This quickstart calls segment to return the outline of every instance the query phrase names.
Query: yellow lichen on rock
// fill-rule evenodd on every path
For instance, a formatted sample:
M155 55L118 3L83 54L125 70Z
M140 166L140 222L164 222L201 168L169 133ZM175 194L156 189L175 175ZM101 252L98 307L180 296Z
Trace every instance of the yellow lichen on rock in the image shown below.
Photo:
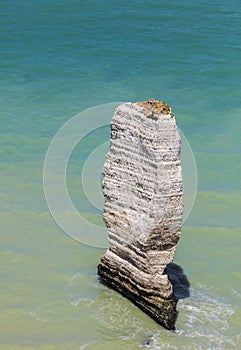
M144 113L147 117L151 117L151 116L160 114L169 115L172 117L175 115L173 114L170 106L164 102L153 99L152 99L144 102L137 102L138 105L145 107L146 111L144 111Z

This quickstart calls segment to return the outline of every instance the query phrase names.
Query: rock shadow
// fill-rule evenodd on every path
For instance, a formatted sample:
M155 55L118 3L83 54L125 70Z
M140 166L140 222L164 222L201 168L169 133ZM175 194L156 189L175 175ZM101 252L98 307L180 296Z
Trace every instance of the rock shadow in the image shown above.
M190 283L181 266L178 265L174 263L171 263L166 266L165 271L163 272L167 274L170 281L172 283L174 296L178 299L182 299L187 298L190 296Z

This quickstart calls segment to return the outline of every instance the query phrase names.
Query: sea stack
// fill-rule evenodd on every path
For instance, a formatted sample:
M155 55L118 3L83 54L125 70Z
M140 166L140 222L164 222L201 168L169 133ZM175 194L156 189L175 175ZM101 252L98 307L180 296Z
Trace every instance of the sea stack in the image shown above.
M166 103L154 100L143 102L121 104L115 111L111 124L111 134L110 147L103 170L103 181L102 185L105 202L103 216L108 231L109 249L104 253L98 266L98 273L102 282L118 291L125 296L162 326L169 330L175 330L177 300L173 292L173 288L165 271L166 266L173 261L176 246L180 237L183 208L183 197L182 174L180 161L181 141L175 119L170 107Z

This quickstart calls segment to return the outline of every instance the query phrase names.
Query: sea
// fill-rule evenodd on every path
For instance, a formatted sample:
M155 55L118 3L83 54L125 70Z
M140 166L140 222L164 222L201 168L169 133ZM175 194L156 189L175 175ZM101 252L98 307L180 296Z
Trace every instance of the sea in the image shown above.
M1 190L0 195L0 350L104 350L165 349L192 350L241 349L241 64L241 2L233 0L225 1L112 0L1 0L0 9L0 143ZM185 208L186 214L174 261L183 271L190 284L189 294L177 301L178 315L175 333L165 330L121 295L101 284L97 275L97 266L107 245L106 232L102 219L101 169L110 137L109 124L115 106L122 102L146 101L153 98L164 101L171 105L188 154L184 163L184 196L191 187L191 198Z

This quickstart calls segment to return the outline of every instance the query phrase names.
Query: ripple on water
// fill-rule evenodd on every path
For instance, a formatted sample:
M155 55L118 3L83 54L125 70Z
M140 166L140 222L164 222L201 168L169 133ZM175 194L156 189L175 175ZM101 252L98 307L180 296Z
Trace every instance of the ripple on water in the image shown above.
M181 318L181 322L184 326L180 331L180 335L192 339L196 349L205 349L205 346L209 346L213 349L235 349L236 345L231 337L230 332L231 325L230 324L231 317L234 313L233 306L225 302L225 299L217 295L217 296L212 295L205 287L200 285L197 289L192 289L190 298L179 302L179 307Z
M102 334L103 346L115 345L117 349L127 348L129 349L144 348L148 348L157 350L162 349L199 349L203 350L210 349L237 349L238 339L232 336L230 319L234 313L233 306L226 303L225 299L219 296L214 295L203 286L199 286L191 291L191 297L184 300L180 300L178 304L179 314L176 332L168 332L154 322L137 308L124 298L120 296L115 292L104 287L98 298L92 306L92 316L96 321L99 334ZM99 344L101 350L101 340Z

